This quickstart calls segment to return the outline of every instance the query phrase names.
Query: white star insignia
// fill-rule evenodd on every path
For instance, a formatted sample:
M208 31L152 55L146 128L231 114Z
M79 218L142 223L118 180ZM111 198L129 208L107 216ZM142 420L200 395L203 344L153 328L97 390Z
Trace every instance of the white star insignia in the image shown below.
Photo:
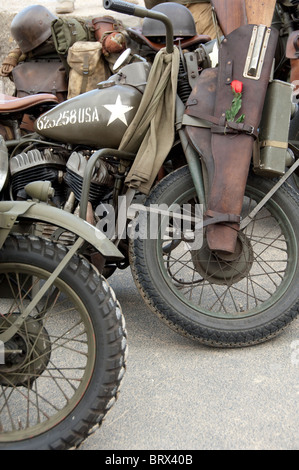
M111 115L107 124L107 126L109 125L117 119L121 120L126 126L128 126L125 114L133 108L132 106L127 106L122 104L120 95L118 95L115 104L105 105L103 105L107 110L111 112Z

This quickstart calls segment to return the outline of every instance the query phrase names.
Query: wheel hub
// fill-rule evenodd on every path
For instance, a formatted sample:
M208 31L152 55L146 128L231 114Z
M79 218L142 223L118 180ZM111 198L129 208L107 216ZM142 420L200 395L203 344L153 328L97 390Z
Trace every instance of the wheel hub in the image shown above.
M193 263L196 270L203 278L211 283L222 285L231 285L238 282L247 276L251 269L254 257L253 256L253 251L249 240L241 231L238 235L235 252L232 254L228 254L224 252L214 252L209 249L206 242L203 245L199 250L192 251L191 254Z
M7 386L27 386L32 384L44 371L49 363L51 352L51 342L48 334L41 321L30 318L23 323L18 332L14 335L12 339L5 344L5 363L0 365L0 384ZM0 322L0 333L3 332L17 320L20 314L14 313L6 317L2 316Z

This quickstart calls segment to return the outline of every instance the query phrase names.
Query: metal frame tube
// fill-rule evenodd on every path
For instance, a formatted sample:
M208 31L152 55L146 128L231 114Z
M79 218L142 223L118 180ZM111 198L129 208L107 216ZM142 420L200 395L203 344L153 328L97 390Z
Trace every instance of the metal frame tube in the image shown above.
M80 209L79 214L80 218L86 220L88 201L88 197L90 189L91 181L94 169L96 164L99 159L105 156L115 156L121 159L133 159L135 156L135 154L131 153L108 148L104 148L99 150L94 153L88 161L85 169L83 181L82 191L80 203Z

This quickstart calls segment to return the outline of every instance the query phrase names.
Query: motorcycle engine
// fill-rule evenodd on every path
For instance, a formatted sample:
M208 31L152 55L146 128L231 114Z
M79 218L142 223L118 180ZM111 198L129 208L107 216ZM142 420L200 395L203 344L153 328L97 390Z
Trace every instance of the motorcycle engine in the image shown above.
M10 159L11 187L13 199L27 199L27 196L24 187L29 183L36 181L50 181L55 191L55 203L59 206L65 198L65 189L63 183L62 185L66 162L64 156L60 153L56 152L51 149L47 148L42 150L34 149L27 152L23 152L15 156Z
M75 195L75 199L79 202L81 197L85 168L90 155L90 151L75 151L70 154L64 150L52 148L34 149L19 154L11 158L10 162L11 184L11 188L13 199L28 199L24 188L29 183L36 181L50 181L55 191L54 202L58 207L63 207L71 191ZM114 185L115 177L115 170L114 166L104 160L100 160L95 168L90 187L89 200L94 207L101 202L104 197L110 192Z
M106 161L99 160L96 166L92 177L89 195L89 200L93 206L101 202L102 199L110 192L114 185L115 177L114 178L115 171L114 167ZM76 197L77 201L80 201L81 197L84 175L89 155L85 155L84 152L73 152L68 160L66 166L65 181Z

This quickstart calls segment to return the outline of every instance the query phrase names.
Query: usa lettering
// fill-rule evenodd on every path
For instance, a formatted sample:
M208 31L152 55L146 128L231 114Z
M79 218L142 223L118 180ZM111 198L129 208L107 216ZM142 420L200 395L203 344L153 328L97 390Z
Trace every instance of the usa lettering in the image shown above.
M59 113L57 119L50 119L46 116L42 116L38 119L37 124L38 131L39 130L51 129L57 127L84 123L88 123L99 122L100 120L97 108L95 107L89 107L67 110Z

